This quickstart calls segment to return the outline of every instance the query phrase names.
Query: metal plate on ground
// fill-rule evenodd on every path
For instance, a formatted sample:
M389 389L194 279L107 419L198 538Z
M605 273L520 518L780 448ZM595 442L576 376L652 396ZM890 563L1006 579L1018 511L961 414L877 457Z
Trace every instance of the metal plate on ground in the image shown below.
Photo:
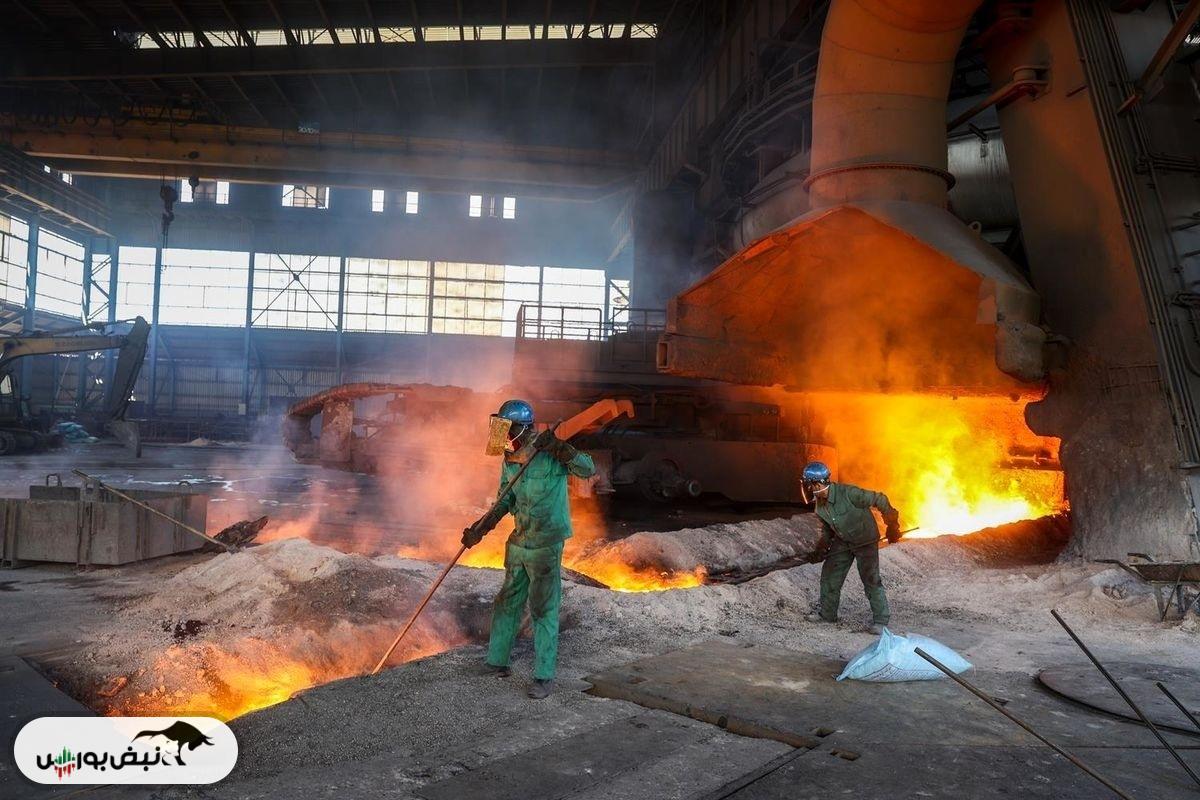
M461 800L467 798L494 800L554 800L577 794L591 787L665 757L701 738L695 724L660 714L641 714L541 747L489 763L481 767L418 789L414 793L428 800Z
M95 716L93 712L64 693L21 658L16 656L0 656L0 740L9 745L23 725L36 717L47 716ZM49 787L33 783L19 775L13 766L10 748L4 757L9 763L0 766L0 796L8 800L19 800L61 797L77 793L78 789Z
M835 682L844 665L842 661L776 647L743 645L727 640L712 640L680 650L622 665L584 678L594 687L588 693L661 709L718 725L734 733L778 740L799 747L815 747L822 735L835 731L862 747L906 738L930 743L991 745L1022 742L1020 730L986 708L949 680L897 683Z
M1200 670L1156 664L1117 662L1104 666L1156 726L1172 728L1181 732L1200 735L1199 731L1154 684L1160 681L1194 715L1200 717ZM1137 721L1138 717L1092 663L1059 665L1042 670L1038 675L1039 681L1052 692L1091 708Z

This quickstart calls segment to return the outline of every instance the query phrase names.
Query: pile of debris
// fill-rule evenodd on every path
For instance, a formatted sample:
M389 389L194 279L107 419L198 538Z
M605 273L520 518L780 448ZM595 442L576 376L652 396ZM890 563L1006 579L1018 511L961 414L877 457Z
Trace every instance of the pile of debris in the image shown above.
M104 713L139 714L192 713L228 718L283 700L312 685L366 672L393 635L413 599L422 595L432 579L436 566L390 556L374 559L344 553L299 539L289 539L210 557L179 572L148 595L127 599L114 632L73 666L72 689ZM394 659L409 660L482 638L486 630L491 600L501 577L490 570L460 569L425 613Z

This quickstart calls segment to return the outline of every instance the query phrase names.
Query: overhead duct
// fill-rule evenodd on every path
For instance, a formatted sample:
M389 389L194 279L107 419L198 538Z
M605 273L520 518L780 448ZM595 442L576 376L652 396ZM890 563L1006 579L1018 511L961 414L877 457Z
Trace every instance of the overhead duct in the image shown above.
M947 191L954 179L947 170L946 105L955 56L978 0L833 0L824 30L813 107L813 146L807 187L812 210L755 242L670 302L667 329L658 346L659 368L666 372L742 382L816 388L983 391L1012 390L1042 377L1038 298L1013 264L947 211Z
M978 223L984 231L1011 229L1019 223L1004 141L998 128L981 132L985 138L972 134L961 135L949 141L947 147L948 167L956 182L949 192L949 207L953 214L965 223ZM733 231L734 246L739 250L795 219L810 210L807 194L794 189L808 174L809 152L804 152L788 160L766 175L744 201L749 207L738 220Z

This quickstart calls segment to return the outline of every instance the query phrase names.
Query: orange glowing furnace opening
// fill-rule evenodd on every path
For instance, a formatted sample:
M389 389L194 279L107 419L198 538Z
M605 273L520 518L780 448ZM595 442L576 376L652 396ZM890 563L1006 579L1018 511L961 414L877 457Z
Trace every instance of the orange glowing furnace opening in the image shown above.
M803 412L811 417L817 435L837 448L840 468L837 479L886 493L901 513L903 527L920 526L908 537L928 537L949 534L960 535L1003 524L1066 511L1063 475L1058 460L1059 440L1034 434L1024 422L1024 409L1032 397L830 392L805 395Z

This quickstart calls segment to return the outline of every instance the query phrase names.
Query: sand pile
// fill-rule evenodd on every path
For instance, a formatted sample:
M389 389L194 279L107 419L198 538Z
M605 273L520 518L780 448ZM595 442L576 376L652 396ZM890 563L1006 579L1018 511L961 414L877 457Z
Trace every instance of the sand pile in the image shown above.
M388 556L373 560L294 538L215 556L183 569L146 596L131 599L118 613L113 633L74 665L73 689L101 710L124 714L201 713L227 718L279 701L312 685L365 672L370 669L433 581L437 565ZM478 640L486 629L490 603L500 580L498 571L457 569L395 654L394 662L412 659Z
M75 665L75 692L102 709L123 713L208 713L227 718L282 699L307 686L368 671L441 568L438 564L390 556L369 559L294 539L195 562L115 614L112 633ZM1119 570L1095 564L1051 560L1061 543L1062 521L1043 520L962 537L909 540L881 549L882 574L893 608L893 629L931 634L998 668L1029 669L1036 665L1030 643L1064 640L1047 610L1060 607L1083 632L1103 629L1107 637L1142 647L1151 632L1167 655L1193 637L1193 623L1158 623L1149 589ZM799 647L845 658L867 643L856 629L870 616L857 574L852 570L843 591L841 626L819 625L803 621L818 597L819 563L775 570L746 582L648 593L622 593L564 581L563 619L565 663L595 652L614 659L667 650L691 639L720 635ZM725 524L666 533L640 533L595 551L679 571L699 566L714 570L765 565L810 552L819 532L811 514L787 519ZM461 567L453 570L395 661L409 659L484 640L501 570ZM1030 553L1041 553L1042 563L1029 564Z

